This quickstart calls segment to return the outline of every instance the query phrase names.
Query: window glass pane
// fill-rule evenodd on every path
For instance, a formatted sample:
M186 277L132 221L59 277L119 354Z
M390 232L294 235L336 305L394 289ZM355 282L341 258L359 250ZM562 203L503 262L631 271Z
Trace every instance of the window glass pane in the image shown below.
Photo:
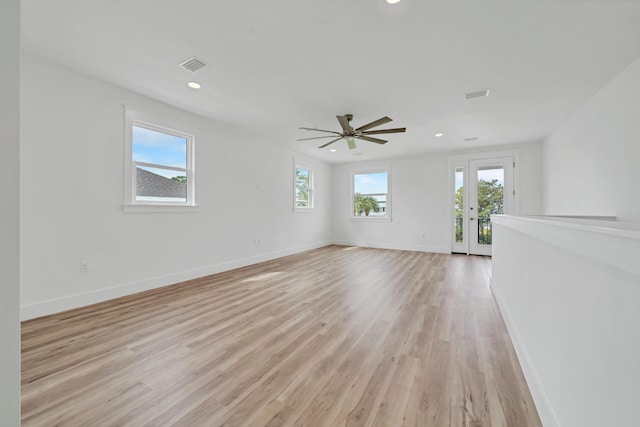
M492 225L490 219L490 215L495 214L504 214L504 169L500 167L491 166L478 169L477 175L478 183L477 194L478 192L478 244L485 245L492 245Z
M388 210L387 200L388 192L388 172L378 172L380 173L360 174L354 175L353 189L354 193L354 204L353 208L354 216L383 217L387 214Z
M301 168L296 168L296 207L310 207L310 170Z
M362 174L354 175L354 193L367 194L379 194L381 193L386 194L388 190L387 186L388 172L379 172L381 173Z
M166 169L137 166L136 169L136 201L145 201L183 203L187 202L187 177L185 171L175 171Z
M455 173L455 239L456 243L463 243L463 229L464 189L463 185L464 179L464 170L461 168L456 168Z
M143 162L175 167L187 168L187 139L183 137L175 136L137 126L132 126L133 162Z
M378 212L374 209L370 210L369 216L374 217L380 217L386 215L387 205L387 195L371 195L370 197L376 201L378 206ZM366 216L366 209L365 214Z

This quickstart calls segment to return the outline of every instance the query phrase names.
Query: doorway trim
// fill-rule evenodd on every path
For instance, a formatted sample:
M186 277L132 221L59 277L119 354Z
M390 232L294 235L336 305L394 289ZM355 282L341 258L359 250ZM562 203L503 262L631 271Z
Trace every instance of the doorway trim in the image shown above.
M463 253L470 254L469 246L469 226L463 227L463 233L464 249L455 243L455 172L456 168L463 167L465 175L465 182L468 182L469 162L476 160L483 160L496 158L513 157L515 165L513 172L513 188L515 192L513 199L513 215L519 215L520 209L520 150L516 148L510 149L463 153L452 155L448 157L447 177L449 197L448 198L449 202L447 211L448 215L447 225L449 230L448 237L450 252ZM469 192L465 190L464 197L464 205L469 207Z

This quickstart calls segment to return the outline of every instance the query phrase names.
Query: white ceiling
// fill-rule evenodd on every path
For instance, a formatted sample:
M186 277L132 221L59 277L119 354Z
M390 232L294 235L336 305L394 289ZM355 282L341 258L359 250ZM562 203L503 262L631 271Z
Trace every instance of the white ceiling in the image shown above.
M250 132L264 136L265 142L285 145L327 161L343 162L539 140L640 55L640 1L444 1L404 0L393 6L381 0L239 0L227 2L208 0L22 0L22 40L24 52L203 115L246 128ZM337 153L317 149L318 141L296 142L297 138L311 137L317 134L296 129L301 126L340 130L334 115L352 113L356 127L386 115L395 120L380 128L407 126L407 134L388 135L386 146L358 141L358 150L348 151L345 140L334 143ZM195 54L210 66L193 74L177 65ZM464 92L490 88L490 97L463 101ZM185 85L192 80L202 83L203 88L196 92ZM463 142L466 137L480 137L477 142ZM441 139L432 136L439 131L446 133Z

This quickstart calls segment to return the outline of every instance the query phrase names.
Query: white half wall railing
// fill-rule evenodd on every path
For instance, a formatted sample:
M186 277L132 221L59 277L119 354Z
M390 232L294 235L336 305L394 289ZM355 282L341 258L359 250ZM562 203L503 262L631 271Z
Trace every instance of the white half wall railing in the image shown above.
M498 215L493 217L493 257L492 288L508 329L542 421L545 426L581 427L638 425L638 408L640 394L640 224L551 217L521 217Z

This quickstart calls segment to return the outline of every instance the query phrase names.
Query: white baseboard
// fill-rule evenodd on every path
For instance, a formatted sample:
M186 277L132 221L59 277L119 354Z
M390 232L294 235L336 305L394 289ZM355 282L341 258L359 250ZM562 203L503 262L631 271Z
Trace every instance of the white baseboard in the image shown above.
M451 252L450 248L428 246L414 245L402 245L386 243L373 243L361 242L357 243L344 241L334 241L333 244L340 245L349 246L364 247L382 249L401 250L423 252L441 253L450 254Z
M556 427L560 427L560 424L549 399L545 391L537 371L530 358L524 342L514 322L503 296L499 290L499 286L495 286L493 275L490 280L491 289L503 318L515 350L521 366L525 379L530 391L543 426Z
M124 296L157 288L242 267L253 264L266 261L333 244L400 250L442 253L451 253L447 248L411 245L379 244L355 244L351 242L320 242L313 244L261 254L256 256L234 260L190 270L151 278L77 294L57 298L21 306L21 321L27 320L93 304Z
M288 249L266 253L255 256L234 260L168 275L160 276L83 293L71 295L31 304L21 305L21 317L22 321L44 316L105 301L116 298L165 286L250 265L326 246L332 244L329 242L321 242L313 244L306 245Z

